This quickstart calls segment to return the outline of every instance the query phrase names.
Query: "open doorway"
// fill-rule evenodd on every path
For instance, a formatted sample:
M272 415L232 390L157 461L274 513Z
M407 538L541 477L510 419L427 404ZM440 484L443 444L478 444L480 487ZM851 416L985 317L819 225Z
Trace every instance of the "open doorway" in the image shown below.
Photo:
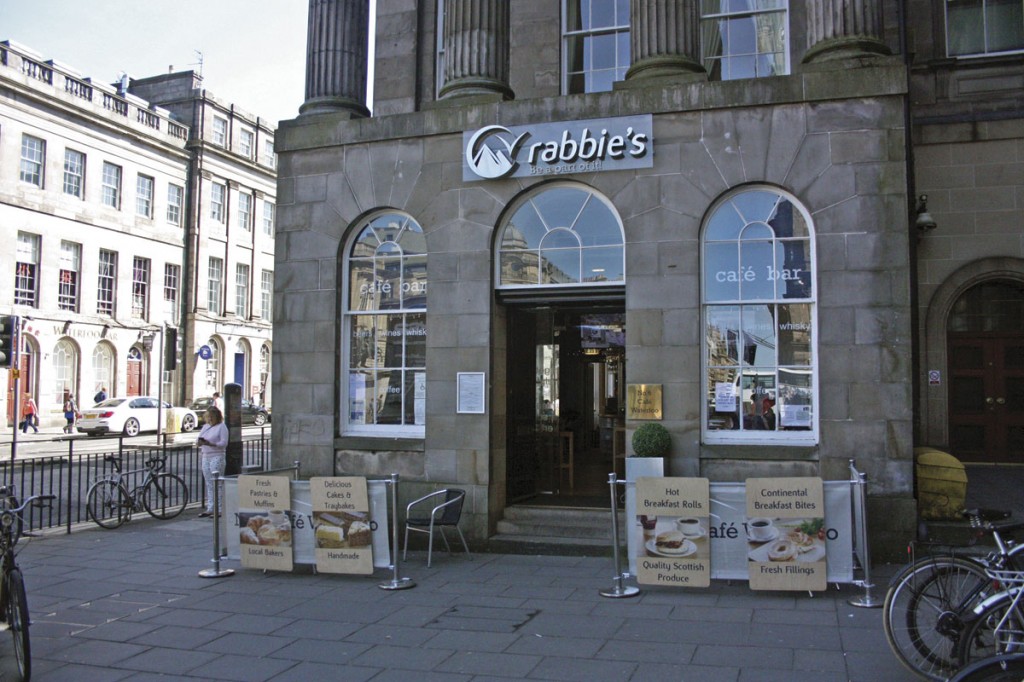
M514 307L509 310L507 480L509 502L574 506L608 506L608 476L624 453L625 317L621 304L604 307L563 305L538 307Z

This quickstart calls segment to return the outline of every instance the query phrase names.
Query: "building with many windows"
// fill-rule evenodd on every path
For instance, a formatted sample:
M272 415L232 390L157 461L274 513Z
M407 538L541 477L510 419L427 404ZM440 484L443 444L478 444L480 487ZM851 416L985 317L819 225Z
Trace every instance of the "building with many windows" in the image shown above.
M967 461L1023 461L1024 400L1017 386L1024 341L1024 119L1019 81L1024 68L1024 28L1019 8L912 0L906 12L889 0L735 3L676 0L570 0L512 3L495 0L378 0L373 115L365 108L367 2L358 0L311 1L305 105L278 129L280 242L278 335L276 442L311 475L400 473L409 496L446 484L468 490L469 528L478 539L492 536L510 509L521 504L606 504L608 472L621 470L632 432L648 418L660 419L673 436L665 474L732 482L760 476L812 476L845 481L851 459L868 475L872 535L882 555L899 553L916 526L914 447L947 447Z
M0 231L9 248L0 262L0 310L22 318L19 391L36 399L45 425L63 423L62 406L67 395L88 407L102 386L110 397L156 394L177 405L211 393L227 382L239 382L246 393L268 403L271 342L276 161L273 151L273 125L214 97L201 87L201 79L191 71L142 80L125 77L114 86L97 82L11 41L0 43ZM5 423L14 423L14 372L6 372Z

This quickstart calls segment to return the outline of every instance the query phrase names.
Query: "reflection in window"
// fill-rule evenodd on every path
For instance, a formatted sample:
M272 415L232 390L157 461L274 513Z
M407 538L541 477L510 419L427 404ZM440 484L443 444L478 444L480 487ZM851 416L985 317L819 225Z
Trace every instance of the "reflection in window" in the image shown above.
M700 38L704 65L711 80L728 80L789 74L787 40L788 0L701 0Z
M703 232L703 306L705 330L706 404L706 435L708 442L753 441L813 442L816 438L815 381L815 302L812 235L807 216L787 195L761 187L734 194L712 211Z
M348 406L343 419L349 432L380 433L384 431L422 435L425 421L426 355L426 304L427 282L425 237L420 226L410 217L395 213L387 213L368 220L356 234L349 248L346 260L348 291L345 314L347 385L341 403Z
M565 0L563 38L564 43L563 93L568 94L590 93L610 91L614 82L623 80L630 63L630 49L629 0Z
M624 239L621 223L611 206L590 189L568 186L559 186L528 197L512 214L503 230L498 252L499 287L515 287L541 285L620 284L624 281Z
M1024 51L1024 8L1019 0L946 0L947 56L983 55Z

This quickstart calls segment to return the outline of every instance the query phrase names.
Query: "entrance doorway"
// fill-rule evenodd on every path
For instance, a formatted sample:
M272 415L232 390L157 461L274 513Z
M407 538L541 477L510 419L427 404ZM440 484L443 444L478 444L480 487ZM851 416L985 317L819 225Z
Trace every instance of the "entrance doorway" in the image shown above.
M622 304L603 307L586 306L514 307L509 310L507 389L508 418L507 441L507 494L510 503L608 507L608 475L624 451L625 317Z
M966 292L955 304L948 326L949 388L949 439L951 452L964 462L1024 463L1024 288L1017 282L997 281L979 285Z

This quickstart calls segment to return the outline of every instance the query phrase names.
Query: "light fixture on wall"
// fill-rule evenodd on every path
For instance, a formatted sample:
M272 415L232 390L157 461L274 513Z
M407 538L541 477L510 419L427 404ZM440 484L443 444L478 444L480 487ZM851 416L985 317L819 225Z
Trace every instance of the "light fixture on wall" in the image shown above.
M69 331L72 324L72 320L66 320L63 326L62 333L66 335Z
M102 327L101 334L101 338L107 338L107 336L110 330L110 325L106 324L105 323Z
M927 204L927 194L920 194L916 210L915 226L921 234L925 234L936 228L937 224L935 220L928 211Z

